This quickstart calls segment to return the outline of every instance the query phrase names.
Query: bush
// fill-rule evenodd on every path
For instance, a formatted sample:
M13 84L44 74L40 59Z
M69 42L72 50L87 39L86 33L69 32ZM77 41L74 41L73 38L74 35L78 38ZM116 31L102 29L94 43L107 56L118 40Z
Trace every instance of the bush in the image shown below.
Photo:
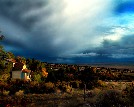
M133 103L134 99L134 86L129 86L131 87L126 87L126 89L122 91L125 91L126 93L126 95L128 99L128 103L131 103L129 104L134 105L134 101Z
M75 88L79 88L80 86L80 81L74 81L72 82L71 83L72 87Z
M123 99L122 98L121 92L120 92L116 90L108 90L104 92L103 92L100 94L99 95L96 101L98 102L96 102L97 106L102 107L114 107L112 106L116 107L119 107L123 105L125 107L125 103Z
M68 92L68 93L72 92L72 86L71 88L70 83L64 81L62 82L57 82L55 85L55 89L58 90L62 91L63 92Z
M128 95L133 101L134 99L134 86L129 88L128 88L127 92L128 90Z
M41 82L40 84L39 82L39 88L38 86L39 90L39 93L42 94L46 92L46 84L45 86L46 83L45 82Z
M54 83L50 82L46 83L45 84L45 91L46 93L50 93L54 92Z
M95 87L94 84L95 86L94 82L88 82L86 85L86 89L93 89Z
M84 83L82 81L79 85L80 90L81 89L84 89Z
M10 91L8 91L4 90L3 93L3 95L7 96L7 94L8 96Z
M0 78L1 81L6 81L10 78L10 74L9 73L5 73L1 75Z
M8 88L8 84L4 82L0 82L0 90L2 91L3 90L7 90Z
M18 79L14 79L16 80L13 80L8 83L9 89L7 90L9 90L11 95L14 94L16 94L14 93L20 90L25 90L27 88L27 84L30 84L28 82L23 80Z
M70 88L70 85L66 85L65 88L65 92L70 93L72 93L73 90L71 86Z
M24 95L24 91L22 90L20 90L14 94L17 96L20 96Z
M3 90L3 92L0 92L0 95L6 96L10 94L8 93L11 91Z
M40 89L39 84L37 81L32 81L28 84L27 85L24 91L26 92L24 93L33 93L31 94L35 93L39 93L39 87Z
M31 80L32 78L32 81L42 82L42 77L40 73L33 73L32 76Z
M105 82L101 80L98 80L97 85L103 87L105 86Z

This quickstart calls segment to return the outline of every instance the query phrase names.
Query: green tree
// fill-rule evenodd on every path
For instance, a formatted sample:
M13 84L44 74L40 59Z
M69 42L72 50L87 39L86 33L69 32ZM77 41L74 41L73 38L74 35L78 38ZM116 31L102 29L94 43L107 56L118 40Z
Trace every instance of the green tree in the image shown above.
M18 56L14 59L18 62L22 62L22 63L26 64L26 58L21 56Z
M2 45L0 45L0 71L5 71L4 70L5 64L4 58L6 53L4 50ZM3 40L4 36L2 35L0 35L0 42ZM1 34L1 30L0 32ZM0 73L1 73L2 72L0 72Z
M32 70L34 72L41 72L42 70L43 67L44 69L45 65L43 62L33 59L35 58L31 59L30 58L26 60L26 63L28 67L28 69Z
M32 81L42 82L40 81L42 81L41 78L42 77L41 73L36 73L35 71L32 75Z
M10 59L14 58L12 59L16 58L15 57L13 53L11 52L7 52L7 57Z

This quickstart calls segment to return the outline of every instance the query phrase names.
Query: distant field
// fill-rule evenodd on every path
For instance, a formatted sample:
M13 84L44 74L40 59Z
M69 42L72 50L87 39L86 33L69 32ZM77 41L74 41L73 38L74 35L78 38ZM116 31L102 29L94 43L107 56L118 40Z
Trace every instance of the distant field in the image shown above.
M129 75L134 77L134 73L123 73L123 75L128 75L129 77Z
M89 64L89 65L97 67L105 67L112 68L123 69L127 69L134 70L134 64L125 64L127 63L123 64L120 64L116 63L118 64L114 63L108 64L103 63L99 63L97 64Z

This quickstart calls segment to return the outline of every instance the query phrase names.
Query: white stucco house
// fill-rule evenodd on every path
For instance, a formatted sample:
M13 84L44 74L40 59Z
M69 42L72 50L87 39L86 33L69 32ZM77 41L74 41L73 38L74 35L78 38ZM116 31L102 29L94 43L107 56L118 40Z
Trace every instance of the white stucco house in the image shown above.
M25 64L21 62L16 62L13 66L13 68L11 72L11 78L14 79L19 79L30 80L30 76L31 78L30 73L32 71L27 69Z

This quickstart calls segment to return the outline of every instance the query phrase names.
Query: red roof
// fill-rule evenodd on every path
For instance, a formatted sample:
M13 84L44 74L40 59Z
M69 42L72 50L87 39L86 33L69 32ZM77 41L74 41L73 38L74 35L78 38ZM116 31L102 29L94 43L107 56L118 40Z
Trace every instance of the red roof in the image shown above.
M22 70L23 73L27 73L31 72L31 70L25 69Z
M7 59L7 61L14 63L17 61L14 59Z

